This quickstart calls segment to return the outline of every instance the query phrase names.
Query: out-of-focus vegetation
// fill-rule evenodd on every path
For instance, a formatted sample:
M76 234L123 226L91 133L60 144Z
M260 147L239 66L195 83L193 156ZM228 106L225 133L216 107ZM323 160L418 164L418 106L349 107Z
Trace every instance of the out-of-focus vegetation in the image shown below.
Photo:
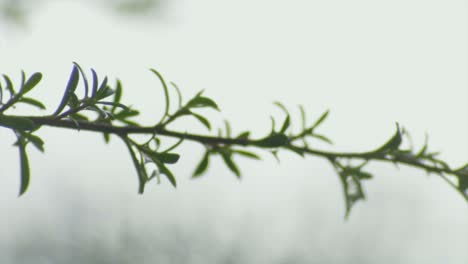
M81 0L82 3L88 5L97 5L104 6L106 10L123 15L139 15L137 16L155 14L161 11L163 6L166 2L166 0L95 0L93 1ZM17 25L24 25L28 24L28 18L31 14L47 4L51 0L0 0L0 22L6 22Z

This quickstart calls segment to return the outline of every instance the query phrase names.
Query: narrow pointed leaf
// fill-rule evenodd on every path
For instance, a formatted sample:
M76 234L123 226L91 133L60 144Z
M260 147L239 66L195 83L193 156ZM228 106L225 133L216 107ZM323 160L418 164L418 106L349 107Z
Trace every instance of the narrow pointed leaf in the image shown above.
M177 162L179 160L180 156L179 154L173 153L156 153L155 157L163 163L173 164Z
M164 114L162 118L159 123L161 123L169 114L170 104L168 88L166 83L164 79L160 73L154 69L150 69L150 71L151 71L157 76L161 83L162 84L165 97L165 109Z
M176 143L167 149L162 152L165 153L166 153L178 147L184 140L184 138L180 138ZM159 142L159 140L160 139L156 138L154 139L157 140ZM158 142L157 146L158 145L160 145Z
M173 174L164 164L160 162L156 162L156 164L158 167L161 173L165 175L166 177L170 182L173 186L175 189L177 186L176 180Z
M312 130L319 126L327 117L329 114L329 110L328 110L324 112L317 120L312 126Z
M61 113L67 104L69 100L71 95L74 94L75 90L76 90L79 79L79 74L78 69L76 65L74 65L68 82L66 87L65 92L59 105L56 110L53 114L55 116Z
M30 170L28 158L26 151L26 141L25 143L24 138L21 137L17 140L19 140L18 145L20 158L21 176L20 187L19 196L23 195L26 191L29 185L30 179Z
M46 108L45 105L41 102L35 99L27 97L21 97L21 99L17 102L19 102L31 105L43 110L47 109Z
M188 108L196 108L207 107L212 108L219 111L218 105L211 99L206 97L198 96L189 101L186 106Z
M28 141L32 143L39 151L44 152L44 141L39 137L32 134L24 134Z
M241 133L237 136L236 140L237 139L248 139L250 135L250 132L249 131L246 131Z
M106 144L110 142L110 134L108 133L103 133L103 137Z
M89 83L87 78L86 75L81 67L78 63L74 62L73 63L76 68L77 68L83 79L85 91L84 94L85 98L87 98L89 93Z
M211 125L209 121L207 119L200 115L195 113L191 112L191 115L194 117L200 122L209 130L211 130Z
M289 113L287 109L281 102L277 101L275 101L274 104L275 105L279 107L286 115L289 115Z
M182 102L183 100L181 92L179 88L174 82L170 82L171 85L175 88L178 98L178 107L181 108L182 106Z
M305 154L303 150L293 147L294 146L288 146L290 147L286 147L286 148L300 156L303 157L305 156Z
M241 175L239 170L237 166L232 159L232 154L224 151L220 152L222 158L229 169L230 169L239 179Z
M285 133L285 131L289 128L290 124L290 117L288 114L284 122L283 123L283 124L280 131L281 134Z
M240 155L246 157L253 159L259 160L262 158L256 154L252 152L243 150L237 150L231 149L232 153L235 153Z
M96 94L98 90L98 78L97 74L94 69L91 69L92 75L93 80L91 93L91 97L94 97Z
M121 80L117 80L114 96L114 98L113 102L117 104L118 103L120 103L122 95L122 85L120 81ZM112 113L114 113L116 109L116 106L113 106L111 110Z
M15 93L15 92L13 84L11 80L7 75L3 75L3 77L6 83L6 87L5 87L9 92L12 98Z
M139 111L132 109L126 108L119 112L114 114L114 118L119 120L121 119L125 119L131 117L137 116L139 115Z
M131 157L132 161L137 172L139 182L138 193L141 194L144 192L145 183L146 183L148 179L146 178L144 173L143 173L141 168L140 163L137 158L135 152L132 147L131 143L127 138L123 137L121 137L124 142L126 145Z
M299 109L301 114L301 119L302 129L305 130L306 128L306 116L304 108L302 105L299 105Z
M41 80L42 78L42 74L37 72L38 73L34 73L24 84L22 88L21 93L24 94L28 92L34 88Z
M96 94L97 94L98 97L102 99L103 98L105 98L101 96L103 96L107 94L107 93L106 89L110 89L107 84L108 80L107 75L102 82L99 86L99 87Z
M209 163L209 159L210 153L207 151L206 151L203 157L197 166L193 174L192 178L194 178L199 177L205 173L208 167Z
M402 139L400 129L398 123L396 124L397 128L397 129L394 135L383 145L376 150L376 152L391 151L397 150L400 145L402 141Z
M225 128L226 136L227 138L231 138L232 130L231 126L228 120L224 120Z
M316 133L312 134L311 135L311 136L325 142L329 144L333 144L333 143L329 138L325 136L320 134L314 134Z

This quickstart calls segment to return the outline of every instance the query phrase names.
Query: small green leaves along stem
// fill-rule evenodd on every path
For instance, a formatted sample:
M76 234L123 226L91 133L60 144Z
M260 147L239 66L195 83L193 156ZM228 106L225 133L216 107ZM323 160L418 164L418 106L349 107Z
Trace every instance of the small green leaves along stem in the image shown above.
M75 62L62 98L52 115L11 115L5 113L19 103L28 104L41 110L47 108L40 100L24 96L37 86L42 79L42 73L34 73L28 78L22 73L22 80L17 90L8 75L3 75L3 82L0 81L0 128L11 129L19 138L15 144L18 148L20 156L20 195L25 194L30 182L30 170L26 147L29 142L40 151L44 153L44 142L36 133L44 126L102 133L106 143L114 136L121 138L127 148L138 178L138 193L143 193L147 184L155 177L159 181L162 174L173 187L177 186L176 178L170 168L180 160L179 146L186 141L198 142L204 147L204 152L193 173L192 178L199 178L207 172L213 156L217 156L236 177L241 178L241 173L237 158L241 157L259 160L261 156L247 149L248 147L272 154L278 159L278 152L289 151L302 157L311 156L320 157L330 162L339 178L342 185L347 218L355 203L365 199L364 181L372 180L374 176L366 170L367 164L376 161L412 166L426 172L438 175L468 201L468 164L455 169L439 158L438 153L429 151L427 139L421 149L415 150L411 145L407 150L401 147L404 142L404 137L410 135L397 124L396 131L389 140L373 150L362 152L335 152L311 148L315 139L332 144L328 137L317 132L329 116L329 110L325 111L314 121L309 123L304 108L300 106L300 130L293 129L293 116L284 104L274 102L284 113L281 123L271 117L273 127L260 138L251 138L250 131L244 131L234 136L230 123L225 121L224 128L219 128L219 134L198 134L167 129L169 125L186 117L194 118L210 131L213 127L212 121L200 113L199 109L220 111L218 104L201 91L184 103L179 89L176 84L171 83L175 90L178 103L175 110L170 107L171 96L166 81L158 71L151 69L162 84L165 104L163 116L157 124L143 125L134 120L140 113L122 101L124 89L119 79L112 88L106 76L100 82L97 72L91 68L92 79L90 84L84 70ZM179 139L176 143L164 150L158 149L167 138ZM144 134L150 136L146 142L140 143L134 138L134 134ZM79 87L81 75L84 96L79 98L76 92ZM350 165L360 161L359 166ZM95 112L91 117L88 112Z

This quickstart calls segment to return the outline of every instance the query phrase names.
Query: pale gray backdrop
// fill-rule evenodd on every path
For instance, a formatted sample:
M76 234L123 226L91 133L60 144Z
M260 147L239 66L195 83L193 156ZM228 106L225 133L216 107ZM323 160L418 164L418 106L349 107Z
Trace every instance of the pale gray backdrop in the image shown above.
M48 103L50 113L60 99L73 61L123 81L126 101L143 111L142 121L150 124L159 118L164 105L159 83L147 69L153 67L180 86L186 98L202 89L220 104L222 114L208 113L222 125L222 119L230 119L235 132L250 128L257 137L268 132L271 113L281 119L281 112L271 105L274 100L283 101L298 117L297 104L303 104L312 120L328 108L332 112L321 131L334 140L333 150L368 150L384 142L393 133L396 120L412 133L416 145L422 144L427 131L431 149L441 151L444 159L455 166L468 162L468 1L285 1L243 0L239 1L183 0L170 2L157 15L134 18L116 15L89 1L48 1L34 9L26 26L20 28L1 22L0 31L0 72L19 78L19 71L42 71L45 76L35 95ZM239 160L244 178L239 182L221 163L213 163L206 177L195 181L188 180L203 150L199 145L189 143L181 149L182 159L173 167L180 185L176 191L165 181L160 185L150 184L145 195L137 196L137 178L124 145L116 140L105 146L101 136L90 133L43 128L40 133L46 141L46 155L31 150L32 182L25 196L17 199L19 172L17 149L11 146L15 137L10 131L0 130L0 263L397 263L465 263L468 258L468 212L466 202L437 176L413 169L377 163L369 167L377 178L365 184L368 201L356 205L348 221L343 220L344 204L338 177L324 160L312 158L301 159L289 153L280 153L282 161L279 165L266 153L262 162ZM188 120L178 128L205 132L197 123Z

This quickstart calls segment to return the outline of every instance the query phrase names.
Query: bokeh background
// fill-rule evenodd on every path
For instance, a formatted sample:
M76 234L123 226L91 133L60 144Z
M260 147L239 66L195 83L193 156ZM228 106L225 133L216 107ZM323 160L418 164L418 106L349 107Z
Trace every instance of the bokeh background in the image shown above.
M0 71L18 80L21 68L30 73L41 70L45 76L35 95L46 102L50 112L58 104L74 61L112 79L120 78L124 85L124 100L144 112L140 120L149 124L160 117L164 103L159 83L147 69L153 67L178 84L186 98L202 89L220 105L222 114L208 113L221 127L224 119L230 120L235 132L251 129L255 137L269 132L269 115L282 116L272 101L281 100L298 117L297 104L304 104L311 122L328 108L332 114L320 130L335 141L335 145L318 147L347 151L368 150L380 145L393 134L396 120L412 133L415 145L423 145L425 132L429 134L429 148L442 152L441 157L454 166L462 166L468 159L468 0L422 1L417 0L393 1L271 1L260 0L218 1L210 0L144 1L28 1L1 1L3 15L0 21ZM311 157L303 159L288 153L280 153L281 163L266 153L262 162L239 160L244 178L239 182L219 161L212 163L207 175L197 180L189 180L203 148L190 142L180 148L181 160L173 169L180 185L175 191L168 182L150 184L143 196L137 195L137 178L126 148L118 139L105 146L100 134L45 128L39 133L46 141L45 155L31 150L32 182L25 196L18 198L19 168L17 149L11 146L16 138L10 131L0 129L0 263L426 263L465 263L468 258L468 212L466 202L437 176L406 167L398 169L389 164L372 163L369 167L376 177L365 184L367 201L356 204L348 221L344 221L344 203L338 178L326 161ZM177 128L204 133L203 127L188 119Z

